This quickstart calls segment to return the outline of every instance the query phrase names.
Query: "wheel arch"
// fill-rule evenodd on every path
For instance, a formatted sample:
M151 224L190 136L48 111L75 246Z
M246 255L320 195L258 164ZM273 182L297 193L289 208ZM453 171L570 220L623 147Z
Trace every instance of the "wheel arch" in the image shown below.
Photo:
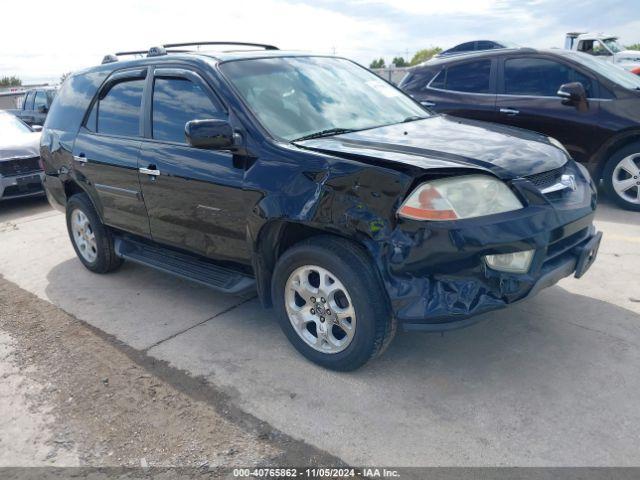
M85 188L83 188L81 184L72 178L68 178L63 182L64 194L65 192L66 203L73 195L85 193L93 206L100 220L103 221L102 210L98 206L95 200Z
M288 220L272 220L264 225L260 230L254 245L252 260L255 275L258 294L262 304L266 307L271 307L271 280L276 263L282 254L291 247L310 238L317 236L331 236L344 239L362 248L372 259L369 246L369 241L361 235L344 231L340 231Z
M640 129L635 128L629 130L623 131L607 141L598 151L594 156L595 160L592 172L595 181L599 181L603 179L603 175L606 164L611 157L619 150L635 142L640 142Z

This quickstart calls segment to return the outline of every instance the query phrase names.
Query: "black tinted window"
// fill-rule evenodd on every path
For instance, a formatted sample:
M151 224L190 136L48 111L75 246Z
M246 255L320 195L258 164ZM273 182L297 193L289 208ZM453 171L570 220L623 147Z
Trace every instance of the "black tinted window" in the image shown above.
M220 115L220 110L214 104L200 86L186 79L178 78L156 78L154 83L153 106L153 138L166 141L185 142L185 125L188 121L201 119L214 118Z
M583 84L588 97L594 97L594 83L590 78L567 65L547 59L537 58L518 58L505 61L505 70L504 74L506 94L542 96L556 96L558 90L561 85L572 82L579 82Z
M499 47L495 42L487 41L479 41L477 44L477 49L480 50L487 50L496 48L500 48Z
M456 91L474 93L490 93L490 82L491 60L482 60L447 67L445 81L445 89ZM436 80L441 80L439 76Z
M46 107L47 105L47 98L46 93L42 91L38 91L35 96L35 98L34 109L37 110L41 107Z
M447 69L442 69L439 73L433 80L430 85L431 87L436 88L443 89L445 88L446 70Z
M145 80L137 80L124 81L116 84L110 89L105 97L100 100L98 107L98 114L97 129L99 133L127 136L139 136L139 121L141 104L144 84Z
M475 42L468 42L457 46L451 50L455 52L474 51L475 49Z

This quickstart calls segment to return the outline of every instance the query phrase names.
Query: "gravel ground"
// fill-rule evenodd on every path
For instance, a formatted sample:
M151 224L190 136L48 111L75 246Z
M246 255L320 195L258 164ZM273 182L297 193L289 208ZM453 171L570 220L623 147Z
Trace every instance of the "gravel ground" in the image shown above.
M4 416L0 421L0 466L41 466L196 467L210 470L219 467L283 465L336 465L339 460L274 430L267 424L238 410L209 384L166 365L124 345L0 277L0 411Z

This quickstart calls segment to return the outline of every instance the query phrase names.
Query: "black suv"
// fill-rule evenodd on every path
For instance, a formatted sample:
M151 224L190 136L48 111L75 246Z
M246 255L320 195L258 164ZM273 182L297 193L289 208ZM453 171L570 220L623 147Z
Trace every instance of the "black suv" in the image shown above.
M640 77L612 64L583 53L561 50L537 50L520 48L461 55L454 58L432 60L410 71L400 83L400 88L422 103L438 112L468 118L494 122L536 131L555 138L565 146L574 159L585 164L596 181L602 180L610 197L624 208L640 211Z
M502 307L526 297L570 274L580 277L593 262L601 236L592 225L597 195L586 169L576 164L556 141L525 131L431 114L405 94L366 69L346 59L278 51L268 45L262 50L215 53L174 51L190 43L152 48L146 58L123 62L109 55L104 64L72 75L60 90L45 124L41 146L46 172L45 186L51 204L65 210L70 238L81 262L91 271L103 273L116 269L124 259L160 269L233 294L256 290L264 306L274 306L284 333L302 354L325 367L341 370L354 369L385 349L400 322L405 328L438 331L469 325L477 314Z

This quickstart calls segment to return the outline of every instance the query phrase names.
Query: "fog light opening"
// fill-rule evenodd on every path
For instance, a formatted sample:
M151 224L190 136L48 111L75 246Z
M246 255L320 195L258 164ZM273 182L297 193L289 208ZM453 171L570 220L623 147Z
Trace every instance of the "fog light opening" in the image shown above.
M515 273L525 273L529 270L534 254L534 249L504 254L488 255L484 257L486 264L492 269L499 271Z

